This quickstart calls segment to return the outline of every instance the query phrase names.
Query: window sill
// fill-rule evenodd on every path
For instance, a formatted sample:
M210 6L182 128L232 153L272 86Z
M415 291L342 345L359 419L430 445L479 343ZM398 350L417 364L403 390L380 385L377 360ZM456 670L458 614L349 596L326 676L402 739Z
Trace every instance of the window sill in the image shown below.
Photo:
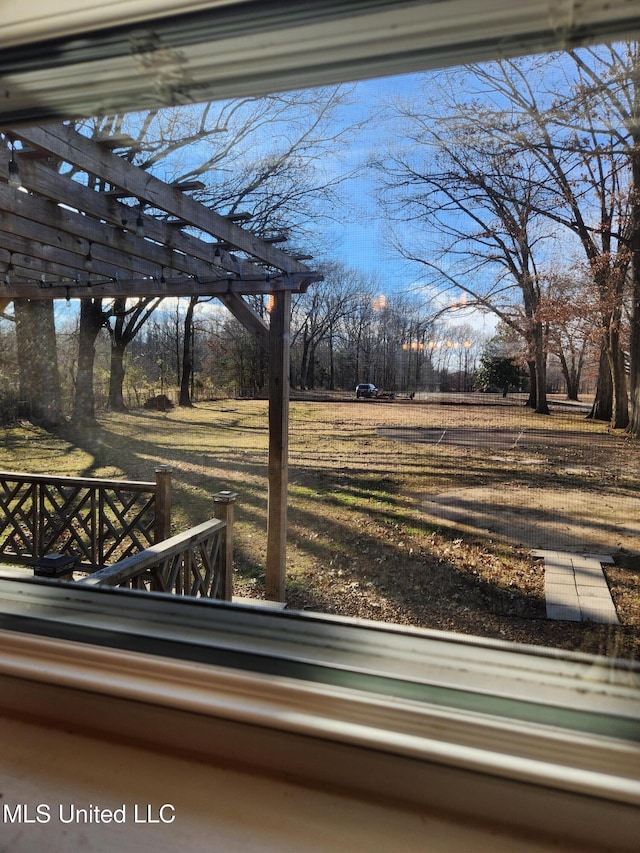
M173 753L273 772L311 784L344 789L361 796L392 799L410 806L456 812L468 819L507 822L521 829L540 831L539 815L544 813L546 830L579 843L633 845L640 829L640 746L638 668L585 656L415 630L303 614L270 612L210 602L177 600L168 596L82 589L69 584L3 581L0 589L1 685L0 712L29 718L39 706L38 722L146 744Z

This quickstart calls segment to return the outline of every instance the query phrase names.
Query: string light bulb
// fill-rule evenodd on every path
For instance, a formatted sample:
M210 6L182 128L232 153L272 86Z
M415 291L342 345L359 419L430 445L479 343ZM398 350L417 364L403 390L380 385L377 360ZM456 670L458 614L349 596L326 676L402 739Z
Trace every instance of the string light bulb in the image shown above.
M15 188L21 187L21 179L18 164L15 159L15 146L13 142L11 142L11 158L8 164L8 185Z
M137 237L145 237L144 221L141 210L138 213L136 221L136 226L135 233Z
M7 286L11 284L11 280L10 276L15 270L12 259L12 254L10 254L9 263L5 272L5 283Z

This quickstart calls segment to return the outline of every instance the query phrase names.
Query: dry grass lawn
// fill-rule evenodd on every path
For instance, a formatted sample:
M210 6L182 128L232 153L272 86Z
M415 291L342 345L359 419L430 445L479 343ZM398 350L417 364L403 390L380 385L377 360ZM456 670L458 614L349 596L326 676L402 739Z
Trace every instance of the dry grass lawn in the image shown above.
M586 422L582 413L559 410L548 417L537 416L517 404L487 397L467 399L463 405L415 401L355 401L337 397L329 401L296 400L291 403L288 600L291 607L627 657L637 658L640 644L640 445L621 436L608 436L605 425ZM211 495L222 488L238 491L235 593L255 597L263 596L266 515L267 407L264 401L222 400L165 413L137 412L123 416L106 415L92 437L55 436L24 424L4 430L0 439L0 468L33 472L152 479L155 466L166 463L174 467L176 531L212 515ZM606 572L622 625L554 622L545 619L542 566L529 555L532 547L612 554L617 563ZM464 443L432 442L428 428L457 433ZM516 430L517 444L492 441L500 430Z

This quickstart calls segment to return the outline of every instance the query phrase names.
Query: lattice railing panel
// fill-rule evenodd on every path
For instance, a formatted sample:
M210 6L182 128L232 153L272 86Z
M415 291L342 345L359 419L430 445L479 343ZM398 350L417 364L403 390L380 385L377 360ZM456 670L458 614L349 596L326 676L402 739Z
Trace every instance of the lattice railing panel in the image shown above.
M194 597L223 598L227 589L225 573L232 570L226 563L224 546L228 528L225 521L213 519L128 558L120 561L92 575L83 582L93 585L105 585L158 591Z
M24 562L52 553L78 556L85 569L94 570L148 548L155 540L157 532L157 499L156 484L100 480L85 478L67 478L0 472L0 560Z
M23 556L30 557L34 554L37 534L37 489L35 484L22 481L0 480L0 556L5 556L10 558Z
M215 570L219 563L221 540L219 536L205 541L199 544L198 548L192 551L189 567L191 586L191 595L199 595L216 599L221 575Z
M78 555L82 562L94 564L96 530L95 529L95 490L83 488L79 486L68 486L40 484L39 514L41 521L38 554L58 553Z
M115 559L120 559L143 550L154 542L155 496L129 492L123 489L109 491L103 490L100 494L100 527L102 531L100 563L105 566Z

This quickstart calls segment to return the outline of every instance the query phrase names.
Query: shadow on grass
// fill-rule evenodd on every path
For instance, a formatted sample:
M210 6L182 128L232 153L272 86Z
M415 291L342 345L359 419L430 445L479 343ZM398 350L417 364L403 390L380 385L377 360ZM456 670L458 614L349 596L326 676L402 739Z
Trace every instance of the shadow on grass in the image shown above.
M331 454L319 450L312 462L299 462L300 452L293 452L290 474L292 485L289 512L289 574L287 588L289 606L525 642L607 653L613 644L637 656L637 635L630 630L580 624L550 623L545 618L539 582L532 592L508 583L497 583L448 558L444 558L428 543L436 528L420 515L420 503L402 498L403 477L431 474L422 460L402 461L402 474L393 475L380 459L380 452L357 456L336 471ZM264 573L263 562L266 549L267 449L255 448L210 447L203 432L213 424L205 418L182 422L175 411L172 419L149 413L130 415L126 434L110 421L80 432L66 428L60 436L91 454L92 461L82 473L91 477L110 464L132 479L151 479L154 467L169 464L173 469L175 504L186 527L212 516L212 495L223 488L238 492L236 567L239 577L260 591ZM464 457L465 482L501 483L506 471L487 470L485 461ZM461 459L428 461L443 482L459 483ZM241 417L215 427L233 443L238 433L246 433ZM557 521L557 514L541 511L534 520L540 530ZM496 515L495 505L474 508L488 521ZM186 442L186 433L202 434L196 450ZM266 421L263 428L248 426L250 435L266 434ZM490 536L477 535L481 547L491 547ZM184 442L176 447L176 433ZM530 474L521 472L525 483ZM152 442L150 434L161 437Z

